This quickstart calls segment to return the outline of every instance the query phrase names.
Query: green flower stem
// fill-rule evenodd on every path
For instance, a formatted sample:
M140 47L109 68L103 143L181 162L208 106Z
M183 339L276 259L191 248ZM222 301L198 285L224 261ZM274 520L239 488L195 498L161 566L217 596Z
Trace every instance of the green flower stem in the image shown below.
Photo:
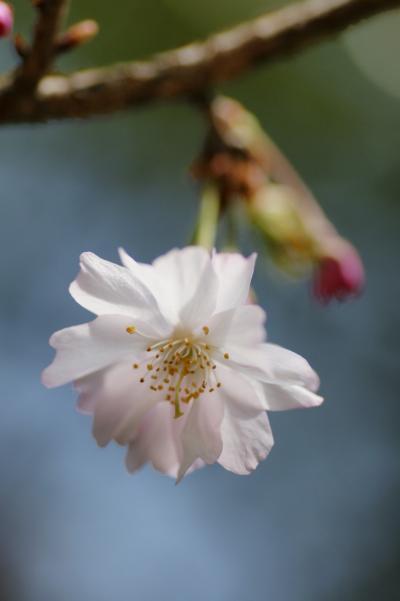
M216 186L212 184L207 184L202 192L201 203L198 218L194 233L192 239L192 244L202 246L210 250L214 247L217 234L220 208L220 200L218 190Z

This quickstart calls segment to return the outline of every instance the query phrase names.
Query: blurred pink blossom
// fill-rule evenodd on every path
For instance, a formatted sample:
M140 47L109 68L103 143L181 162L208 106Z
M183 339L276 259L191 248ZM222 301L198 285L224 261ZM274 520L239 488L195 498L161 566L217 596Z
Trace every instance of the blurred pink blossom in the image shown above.
M12 30L13 26L13 11L9 4L4 2L0 1L0 37L5 37L9 35Z
M364 286L365 278L363 264L356 250L350 245L346 245L346 249L338 254L324 257L319 262L314 273L313 286L313 292L315 297L324 304L335 298L338 300L343 300L360 294Z

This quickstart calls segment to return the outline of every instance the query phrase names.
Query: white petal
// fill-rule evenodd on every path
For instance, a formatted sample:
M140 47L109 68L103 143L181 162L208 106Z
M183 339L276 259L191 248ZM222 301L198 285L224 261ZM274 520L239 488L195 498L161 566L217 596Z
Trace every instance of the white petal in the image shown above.
M208 334L204 335L201 329L195 332L196 337L204 342L214 346L219 347L225 344L232 345L239 345L248 346L257 345L265 340L266 334L264 324L266 319L266 315L263 309L256 305L242 305L234 309L231 309L214 314L211 319L206 322L208 329Z
M201 273L198 274L198 281L192 296L179 312L181 327L193 330L198 326L203 324L209 321L215 309L219 282L210 259L206 263Z
M90 401L94 407L93 434L99 446L105 446L113 439L122 444L126 444L135 437L142 418L147 411L152 408L159 398L158 394L153 394L145 385L139 382L137 372L133 370L131 364L119 364L87 377L84 383L84 389L79 381L74 385L83 392L86 403Z
M222 385L218 392L226 406L233 406L244 416L253 417L266 409L266 399L263 384L257 381L253 378L249 378L243 374L234 371L219 364L217 371L217 376Z
M266 336L265 326L266 314L264 310L259 305L244 305L238 307L234 315L230 329L228 333L227 340L228 344L239 345L257 345L265 340Z
M156 272L159 284L163 291L163 299L174 313L177 322L180 310L192 299L198 287L200 277L208 263L210 263L210 255L206 249L199 247L190 246L182 249L174 249L154 261L153 265Z
M223 443L223 450L217 462L223 467L237 474L242 475L248 474L255 469L260 461L266 458L272 448L274 442L267 415L263 412L254 417L247 418L236 406L225 404L225 411L224 418L222 422L221 431Z
M219 280L219 289L216 310L218 312L233 308L245 303L247 299L256 259L256 254L254 253L246 259L241 255L237 253L215 253L212 258L213 265Z
M303 387L298 385L268 382L262 384L264 390L266 402L265 408L270 411L277 411L315 407L320 405L323 401L323 397L322 397Z
M133 361L143 353L148 344L148 339L137 333L131 335L126 332L126 328L132 325L132 321L126 317L118 315L103 315L88 323L64 329L54 333L50 339L50 344L57 352L52 364L43 371L42 380L47 387L55 387L80 378L105 367L124 360Z
M138 278L142 281L157 300L157 301L160 306L160 299L162 302L161 293L161 289L159 283L159 278L157 278L157 273L153 266L153 265L138 262L129 255L123 248L119 248L118 250L121 262L126 268L132 272L134 276Z
M181 444L179 438L180 432L184 424L183 419L185 418L174 419L174 410L170 403L160 402L154 408L147 412L141 421L136 438L129 445L126 457L126 466L129 472L133 472L141 468L146 462L150 462L155 469L172 477L176 477L178 472L181 454Z
M93 415L95 409L96 395L92 393L96 390L96 386L92 379L97 378L102 379L103 369L77 380L73 384L75 389L79 394L76 407L79 412L86 415Z
M220 431L220 427L223 416L224 407L222 402L217 394L206 394L201 395L198 399L192 400L191 409L181 436L183 454L177 478L177 483L181 480L195 460L199 458L208 464L216 462L222 450L222 443Z
M271 343L263 345L266 355L272 366L277 379L285 381L305 387L313 392L318 390L320 383L319 377L306 360L301 355L277 345Z
M221 351L216 351L215 356L219 362L263 382L279 382L303 386L312 391L318 390L319 384L319 379L317 375L304 358L293 352L273 344L266 343L249 347L234 345L228 345ZM228 353L229 359L224 359L224 351Z
M133 274L131 270L102 259L91 253L82 253L80 260L81 269L77 277L70 285L70 292L74 299L85 308L98 315L111 314L129 315L133 318L139 318L152 324L153 330L163 336L168 325L161 314L155 297L141 279Z

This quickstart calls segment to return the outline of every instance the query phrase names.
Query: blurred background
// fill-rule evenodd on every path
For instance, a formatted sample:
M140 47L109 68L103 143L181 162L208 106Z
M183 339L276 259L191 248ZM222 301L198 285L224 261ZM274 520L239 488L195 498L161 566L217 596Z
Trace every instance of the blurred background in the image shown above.
M147 468L131 478L123 469L123 451L115 445L100 451L91 437L90 419L75 412L75 394L69 386L49 391L40 384L40 372L53 358L47 339L54 330L88 320L89 315L69 298L67 286L77 273L79 253L87 249L113 261L119 245L144 262L188 240L197 207L197 191L186 170L202 144L205 125L193 108L183 103L149 107L95 121L2 128L0 152L1 195L0 214L1 293L0 300L0 371L2 399L0 426L0 598L9 601L104 601L123 599L178 601L396 601L400 599L399 517L400 469L399 408L399 275L400 179L399 74L395 48L400 42L393 14L362 26L333 41L321 43L296 57L250 73L220 88L252 110L302 174L341 233L357 246L366 264L368 286L361 299L323 308L312 299L306 283L293 284L276 273L264 258L259 259L255 285L261 304L268 310L270 339L305 355L320 374L326 403L314 411L273 414L271 418L276 444L269 458L249 477L238 477L215 466L195 473L178 485ZM66 69L137 58L192 40L278 5L268 0L203 0L199 3L176 0L121 1L80 0L72 3L70 22L89 17L98 19L102 32L94 42L62 60ZM16 30L28 32L33 15L28 0L16 1ZM6 40L0 45L0 64L4 70L16 62Z

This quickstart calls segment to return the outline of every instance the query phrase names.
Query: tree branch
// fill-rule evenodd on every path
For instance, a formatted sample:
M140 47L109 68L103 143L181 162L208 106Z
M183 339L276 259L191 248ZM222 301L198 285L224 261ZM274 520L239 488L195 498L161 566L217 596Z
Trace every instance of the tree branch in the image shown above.
M260 63L282 58L326 37L335 35L354 23L383 11L400 7L400 0L304 0L240 25L228 31L214 35L202 43L194 43L178 49L162 53L145 62L133 62L100 69L95 69L73 73L65 76L46 76L40 81L35 94L25 97L15 85L16 79L12 76L5 77L0 85L0 123L47 121L53 119L81 118L116 112L136 105L162 99L186 98L204 94L214 84L233 78ZM38 74L48 63L48 44L44 44ZM63 4L62 0L46 0L54 6ZM57 25L48 28L53 36Z
M13 88L22 94L34 90L37 84L49 70L55 53L55 41L63 20L68 4L68 0L36 0L35 4L38 12L38 16L34 32L32 45L29 53L15 74L13 84Z

